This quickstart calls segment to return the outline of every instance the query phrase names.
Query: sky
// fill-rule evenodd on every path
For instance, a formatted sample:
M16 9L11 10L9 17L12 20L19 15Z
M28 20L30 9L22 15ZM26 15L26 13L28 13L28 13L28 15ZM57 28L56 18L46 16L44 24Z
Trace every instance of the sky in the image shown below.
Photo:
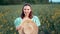
M60 2L60 0L49 0L50 3L51 1L54 2Z

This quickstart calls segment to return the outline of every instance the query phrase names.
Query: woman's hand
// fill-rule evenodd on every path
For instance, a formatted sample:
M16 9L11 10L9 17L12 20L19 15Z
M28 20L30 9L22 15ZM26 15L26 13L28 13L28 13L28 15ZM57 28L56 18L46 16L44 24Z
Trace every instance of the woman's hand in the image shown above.
M23 27L21 26L20 25L17 29L19 33L20 34L25 34L24 31Z
M18 26L17 28L16 26L16 30L20 30L24 28L22 26Z

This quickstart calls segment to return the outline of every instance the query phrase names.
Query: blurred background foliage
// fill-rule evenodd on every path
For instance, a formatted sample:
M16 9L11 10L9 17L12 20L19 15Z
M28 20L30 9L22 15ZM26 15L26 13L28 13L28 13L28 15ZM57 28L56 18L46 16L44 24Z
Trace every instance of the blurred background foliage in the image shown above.
M42 4L40 3L45 4L47 3L47 5L49 0L0 0L0 5L4 5L15 4L22 4L26 3L35 4Z
M41 26L39 28L39 34L60 34L60 4L53 4L48 2L48 0L28 0L30 1L26 0L25 1L23 0L0 0L0 34L17 34L19 33L15 30L14 21L17 17L20 17L21 11L22 8L24 3L28 3L32 4L32 8L33 12L34 15L38 16L39 20L40 18ZM17 4L18 4L18 5L17 6Z

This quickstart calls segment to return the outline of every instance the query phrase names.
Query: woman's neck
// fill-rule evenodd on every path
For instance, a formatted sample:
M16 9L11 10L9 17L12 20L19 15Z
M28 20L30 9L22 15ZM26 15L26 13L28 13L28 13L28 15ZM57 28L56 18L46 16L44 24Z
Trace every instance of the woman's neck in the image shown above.
M28 18L28 15L24 16Z
M25 16L25 18L30 18L27 16Z

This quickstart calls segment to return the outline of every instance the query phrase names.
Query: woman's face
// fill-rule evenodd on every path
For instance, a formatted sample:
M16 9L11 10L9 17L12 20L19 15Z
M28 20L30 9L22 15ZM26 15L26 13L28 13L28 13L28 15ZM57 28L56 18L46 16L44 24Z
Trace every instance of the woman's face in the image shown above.
M29 6L24 6L23 10L26 17L27 14L28 16L31 11L31 7Z

